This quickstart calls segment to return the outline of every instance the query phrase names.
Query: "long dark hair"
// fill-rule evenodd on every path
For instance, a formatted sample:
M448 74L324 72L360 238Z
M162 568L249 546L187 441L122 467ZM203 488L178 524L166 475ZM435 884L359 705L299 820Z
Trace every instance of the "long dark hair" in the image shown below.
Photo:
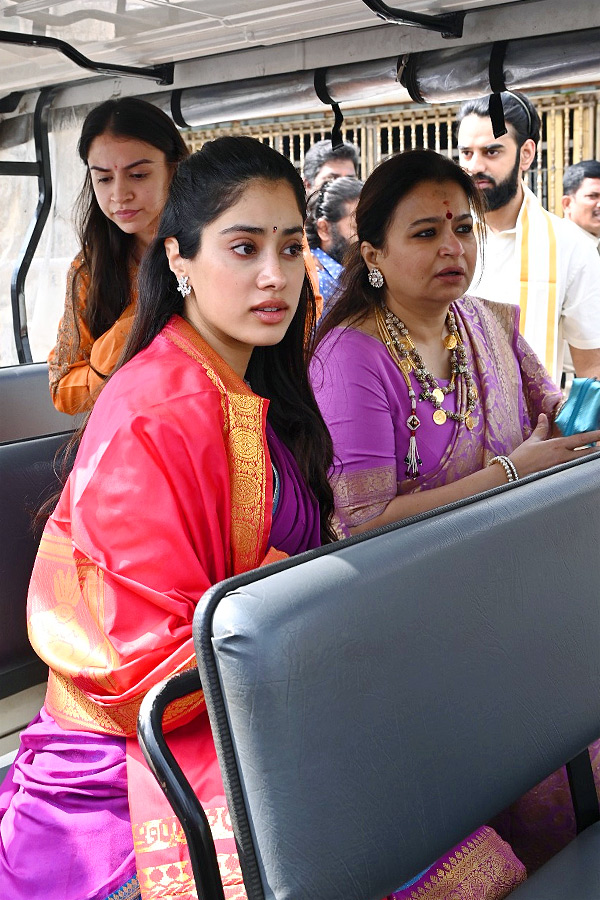
M172 182L156 236L144 255L139 271L139 295L135 318L119 367L147 346L173 315L183 313L183 299L177 289L177 281L170 269L164 247L165 238L174 237L178 242L180 255L188 260L194 258L200 249L203 229L237 201L251 181L286 182L293 189L302 218L306 213L305 192L301 178L290 161L260 141L247 137L223 137L204 144L202 149L180 164ZM319 503L321 514L321 535L324 543L334 539L331 521L333 510L333 493L326 477L333 458L332 442L313 395L307 372L306 337L314 328L316 318L315 299L309 280L305 275L298 308L282 341L274 346L258 346L253 350L246 375L254 391L269 400L268 418L278 435L292 451L302 473Z
M362 188L363 182L356 178L346 176L328 180L308 198L308 211L305 226L305 231L310 249L321 248L321 241L317 227L317 222L321 217L329 222L336 223L346 216L347 204L359 198Z
M414 149L392 156L376 167L363 186L356 211L357 242L352 244L344 261L345 268L341 278L341 294L321 322L316 335L315 347L330 330L344 322L359 324L366 319L373 308L381 302L381 291L371 286L367 278L368 270L360 252L361 242L366 241L376 248L384 248L388 229L397 206L412 189L423 182L454 182L464 190L477 222L484 222L485 203L478 189L468 174L449 158L427 149Z
M76 225L84 259L90 274L90 283L83 315L92 336L95 340L112 326L130 301L129 264L135 236L124 233L102 213L95 196L87 163L92 142L98 137L105 134L142 141L162 151L174 172L177 163L189 154L186 145L170 117L153 104L137 98L122 98L107 101L91 110L84 121L78 145L79 156L86 165L85 180L76 205ZM77 303L74 295L72 302Z

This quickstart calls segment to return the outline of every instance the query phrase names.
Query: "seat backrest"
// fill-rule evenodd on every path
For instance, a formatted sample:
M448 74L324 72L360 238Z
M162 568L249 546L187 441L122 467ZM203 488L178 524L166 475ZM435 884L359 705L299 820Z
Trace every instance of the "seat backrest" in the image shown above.
M2 623L0 630L0 700L47 678L47 668L35 654L29 643L26 626L26 603L28 586L40 536L33 529L33 518L43 501L48 499L61 485L58 474L61 464L56 454L69 440L71 434L59 434L0 445L0 615Z
M432 514L229 580L209 591L196 612L195 635L198 662L223 773L249 897L303 900L380 900L592 742L600 733L600 457L595 457L496 490Z
M57 411L53 405L48 387L48 365L43 363L2 368L0 372L0 443L7 443L24 439L72 431L81 424L81 417L73 417Z

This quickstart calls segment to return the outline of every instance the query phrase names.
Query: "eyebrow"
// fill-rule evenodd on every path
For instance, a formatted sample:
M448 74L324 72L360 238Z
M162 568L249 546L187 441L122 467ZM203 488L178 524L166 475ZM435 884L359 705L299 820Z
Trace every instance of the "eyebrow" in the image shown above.
M499 142L495 143L485 144L481 149L486 151L488 150L505 149L505 145ZM462 151L473 149L469 145L465 145L459 144L457 150Z
M416 220L409 224L409 228L419 225L426 224L438 224L443 222L447 219L445 215L442 217L429 217ZM462 221L468 219L472 219L472 214L469 212L453 217L455 222L458 221Z
M220 231L220 235L226 235L231 233L242 232L261 236L267 234L267 229L256 226L241 224L236 224ZM291 235L303 233L303 227L299 225L283 229L279 233L286 236Z
M123 167L125 170L129 170L143 164L154 164L155 161L147 158L142 158ZM112 169L105 168L95 165L90 165L89 168L90 170L94 170L102 172L108 172Z

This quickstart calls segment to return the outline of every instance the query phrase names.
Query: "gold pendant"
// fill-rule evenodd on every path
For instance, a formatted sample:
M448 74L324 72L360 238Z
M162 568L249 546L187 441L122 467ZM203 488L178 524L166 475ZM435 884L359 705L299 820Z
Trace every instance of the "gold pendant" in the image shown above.
M467 415L464 421L467 428L471 431L477 422L471 415Z
M407 374L411 372L413 368L413 364L412 364L411 360L406 357L400 360L399 366L402 371Z
M433 420L435 424L439 425L443 425L447 419L447 415L443 409L436 409L433 414Z
M444 395L443 391L439 388L436 388L432 391L432 395L436 402L440 404L442 403L444 399Z
M451 350L456 347L458 342L455 334L449 334L443 339L443 343L446 349Z

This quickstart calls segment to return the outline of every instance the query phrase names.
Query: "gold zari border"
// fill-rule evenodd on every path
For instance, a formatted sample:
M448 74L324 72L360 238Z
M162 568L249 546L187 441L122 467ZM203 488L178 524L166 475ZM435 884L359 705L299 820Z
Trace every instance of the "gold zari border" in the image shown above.
M121 737L130 737L136 734L137 718L143 695L138 696L124 703L103 707L88 698L74 683L72 679L50 669L45 705L61 727L89 731L99 731L103 733ZM168 705L163 721L166 728L178 720L189 716L195 711L199 711L205 706L203 691L198 691ZM195 667L197 661L193 659L177 670L180 671Z
M494 830L486 826L473 838L466 841L441 865L434 864L432 874L428 875L424 884L412 890L408 896L408 900L458 900L502 900L520 883L526 879L524 867L518 868L507 855L507 846Z

